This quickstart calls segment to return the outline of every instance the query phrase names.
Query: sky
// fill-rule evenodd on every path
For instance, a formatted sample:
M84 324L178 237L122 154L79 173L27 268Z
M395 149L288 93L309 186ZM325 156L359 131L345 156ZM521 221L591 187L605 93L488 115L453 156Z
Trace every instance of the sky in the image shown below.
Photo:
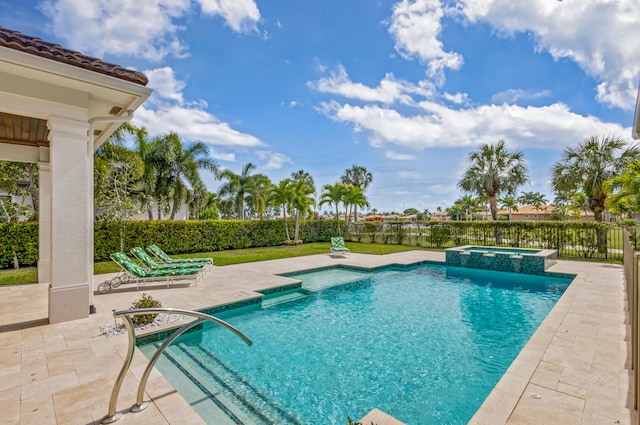
M531 181L520 190L544 193L550 202L555 197L549 185L551 166L560 159L564 148L575 146L587 137L615 135L630 139L640 72L640 2L636 0L380 0L143 0L0 0L0 25L146 74L154 94L135 112L133 124L146 127L152 136L176 131L185 142L203 141L220 167L239 173L244 163L253 163L276 184L301 168L313 175L317 188L337 182L351 165L365 166L374 176L366 196L378 212L446 208L465 193L456 186L465 170L469 152L503 139L509 149L523 152ZM201 173L210 192L221 184L208 172Z

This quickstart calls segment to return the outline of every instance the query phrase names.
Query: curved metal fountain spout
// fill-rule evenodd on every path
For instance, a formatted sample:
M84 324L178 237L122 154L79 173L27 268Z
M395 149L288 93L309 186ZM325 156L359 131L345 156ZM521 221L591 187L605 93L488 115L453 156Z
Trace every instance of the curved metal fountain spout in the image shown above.
M219 325L229 330L241 338L247 345L251 346L253 342L240 331L228 323L215 317L199 312L195 311L171 308L144 308L140 309L123 310L114 312L114 318L121 317L128 332L129 340L128 351L122 368L117 378L113 388L110 400L108 414L101 421L102 424L109 424L114 422L121 418L122 412L116 412L116 405L119 392L132 360L135 348L135 330L131 317L136 315L155 314L161 313L168 314L177 314L194 317L197 319L183 325L178 329L159 347L150 360L143 374L138 388L136 404L131 407L130 412L138 412L148 408L148 403L143 400L147 381L153 367L165 349L177 338L185 332L193 327L206 321L210 321Z

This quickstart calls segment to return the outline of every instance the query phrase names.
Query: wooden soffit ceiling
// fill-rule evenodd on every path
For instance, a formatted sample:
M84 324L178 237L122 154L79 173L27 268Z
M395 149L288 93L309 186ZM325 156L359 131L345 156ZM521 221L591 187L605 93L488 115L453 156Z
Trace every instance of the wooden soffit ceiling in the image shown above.
M5 143L36 147L49 147L47 120L0 112L0 143Z

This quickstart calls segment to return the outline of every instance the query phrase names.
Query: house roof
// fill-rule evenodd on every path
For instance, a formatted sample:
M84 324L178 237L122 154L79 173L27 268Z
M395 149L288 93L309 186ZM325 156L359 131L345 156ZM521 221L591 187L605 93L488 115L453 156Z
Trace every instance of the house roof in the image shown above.
M511 212L512 215L534 214L540 214L538 215L547 214L551 214L555 208L553 205L542 205L538 207L531 205L526 205L522 206L518 206L518 210L512 209ZM498 211L498 215L509 215L509 209L503 209ZM589 211L586 212L581 209L580 214L582 216L589 216L593 215L593 212Z
M44 41L39 38L26 35L0 26L0 47L8 48L81 68L145 86L148 82L147 76L140 72L126 69L118 65L105 62L97 58L84 55L82 53L65 48L57 44Z

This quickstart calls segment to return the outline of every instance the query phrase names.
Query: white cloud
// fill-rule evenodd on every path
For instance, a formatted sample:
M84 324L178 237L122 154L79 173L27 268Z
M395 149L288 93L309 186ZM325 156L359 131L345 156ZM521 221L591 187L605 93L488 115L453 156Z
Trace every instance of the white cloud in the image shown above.
M162 134L174 131L187 140L196 140L216 146L224 146L242 148L255 147L265 145L259 139L252 135L240 132L231 128L228 123L222 122L205 110L197 107L187 107L179 105L162 105L154 110L143 105L135 112L134 123L139 126L143 126L157 134Z
M392 151L388 151L384 154L388 159L405 161L410 160L415 160L417 156L408 154L403 154Z
M472 23L479 22L487 23L502 33L511 34L522 32L532 34L538 50L547 50L555 59L570 58L588 74L600 82L597 88L597 99L606 104L629 110L634 107L638 80L640 76L640 3L636 0L571 0L559 1L537 0L522 1L504 0L458 0L456 7L458 13L467 21Z
M450 185L439 184L435 185L432 185L428 187L429 191L438 194L445 194L458 193L458 188L454 185Z
M406 191L398 191L394 192L394 195L401 196L405 196L410 194L412 192Z
M413 171L407 170L402 170L398 172L398 176L403 179L412 180L417 180L422 178L422 176L418 173Z
M167 67L166 67L143 71L149 80L148 86L154 89L153 96L168 100L172 100L181 104L184 103L184 100L182 92L186 84L182 81L176 79L172 68Z
M509 89L504 91L496 93L491 97L491 102L500 104L503 103L507 103L511 104L516 103L520 100L532 100L547 97L551 94L548 90L544 90L537 92L528 92L524 90L520 89Z
M463 57L457 53L444 51L441 39L439 39L442 28L441 21L444 11L439 0L402 0L394 5L393 12L389 25L389 32L395 40L395 48L403 57L408 58L418 57L422 63L426 63L428 76L442 80L442 70L449 68L454 70L460 68L463 63Z
M195 3L191 0L146 0L142 3L137 0L46 0L39 5L43 13L50 18L50 30L58 38L64 41L65 45L84 53L102 57L106 54L140 57L152 61L159 61L169 55L184 57L188 48L179 40L178 33L185 29L174 22L188 13ZM222 16L234 31L243 32L254 30L260 14L253 0L199 0L203 13Z
M420 150L431 147L459 147L505 139L510 146L559 149L574 144L588 136L602 134L629 134L629 130L616 123L606 123L593 116L584 116L571 112L566 105L559 103L541 107L523 107L515 105L485 105L473 108L461 109L451 109L443 105L428 101L421 102L422 113L412 116L403 115L394 109L374 105L356 106L331 101L322 103L319 110L334 121L353 124L356 131L368 131L376 142L376 146L380 147L387 143L411 149Z
M235 154L233 153L223 153L212 151L210 151L210 155L212 158L224 161L233 162L235 161Z
M51 19L51 29L54 35L63 40L68 47L101 57L108 53L118 55L139 56L157 62L170 53L179 57L185 54L186 48L176 35L182 29L172 21L184 14L189 8L189 0L145 0L144 7L136 0L47 0L40 5L41 10Z
M254 0L197 0L201 7L204 13L212 15L220 15L233 30L237 32L248 32L257 30L256 24L260 19L260 12Z
M320 92L336 94L347 98L373 102L381 102L387 104L398 102L406 104L410 104L414 103L413 99L410 94L428 97L433 94L433 87L430 83L423 81L418 85L395 79L392 73L387 73L377 88L372 88L361 83L355 83L351 81L344 67L340 63L331 72L329 77L322 78L318 81L308 82L308 86Z
M268 162L262 167L266 170L278 170L282 168L286 163L292 163L292 160L287 156L281 153L266 151L255 151L255 153L261 160L265 160Z
M137 125L143 126L157 134L162 134L175 131L187 140L197 140L215 146L223 146L239 148L259 147L265 144L253 135L240 132L231 128L228 123L222 122L206 110L208 104L203 100L185 101L183 93L186 83L175 78L173 69L168 67L143 71L149 78L149 87L154 89L153 96L136 111L133 122ZM221 154L220 159L227 160L232 154Z
M465 93L458 93L452 94L448 93L444 93L442 96L444 99L452 103L460 105L466 105L470 103L469 100L468 95Z

